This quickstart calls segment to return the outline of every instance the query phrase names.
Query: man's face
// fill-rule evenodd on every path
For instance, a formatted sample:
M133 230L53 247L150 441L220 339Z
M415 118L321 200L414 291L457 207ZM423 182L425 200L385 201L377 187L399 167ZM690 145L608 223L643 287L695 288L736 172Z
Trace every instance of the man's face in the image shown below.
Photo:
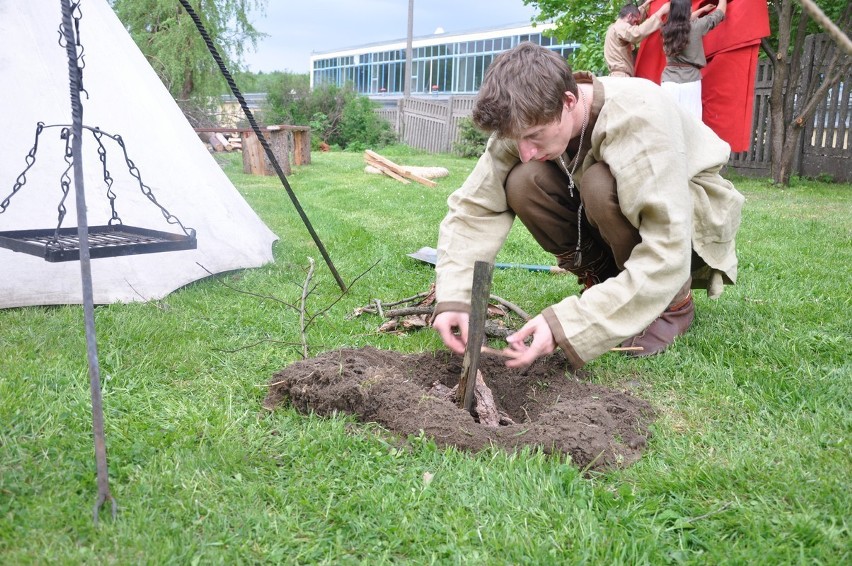
M518 148L521 161L525 163L533 160L544 161L555 159L564 153L571 138L574 122L569 111L569 104L576 104L576 99L571 93L566 93L566 102L564 102L560 119L547 124L535 126L525 129L517 140Z

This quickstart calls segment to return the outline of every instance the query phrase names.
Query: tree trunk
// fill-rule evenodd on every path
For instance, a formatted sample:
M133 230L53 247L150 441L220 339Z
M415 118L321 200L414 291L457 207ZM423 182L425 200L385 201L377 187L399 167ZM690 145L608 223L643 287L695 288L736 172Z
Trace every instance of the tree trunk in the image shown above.
M832 41L819 44L814 38L804 50L809 21L807 13L796 14L793 0L776 0L773 4L778 20L777 51L765 40L760 44L773 64L773 81L770 96L770 124L771 178L776 185L788 186L794 171L796 158L805 126L814 116L818 106L831 88L836 88L852 64L852 56L846 54ZM841 27L848 26L852 9L848 4L837 22Z
M802 128L795 122L786 126L783 145L779 154L780 158L778 160L777 175L773 175L773 182L785 186L789 186L791 176L793 175L794 164L796 152L799 146L799 141L802 134Z

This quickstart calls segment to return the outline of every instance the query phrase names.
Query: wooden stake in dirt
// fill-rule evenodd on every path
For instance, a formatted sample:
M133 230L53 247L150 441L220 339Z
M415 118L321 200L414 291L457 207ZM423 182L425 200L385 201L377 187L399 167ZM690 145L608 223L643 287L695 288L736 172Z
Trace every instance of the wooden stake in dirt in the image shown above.
M460 378L457 396L457 404L472 414L474 401L474 393L480 354L483 343L492 276L494 265L488 262L476 261L474 267L471 301L471 311L469 322L468 336L462 371Z

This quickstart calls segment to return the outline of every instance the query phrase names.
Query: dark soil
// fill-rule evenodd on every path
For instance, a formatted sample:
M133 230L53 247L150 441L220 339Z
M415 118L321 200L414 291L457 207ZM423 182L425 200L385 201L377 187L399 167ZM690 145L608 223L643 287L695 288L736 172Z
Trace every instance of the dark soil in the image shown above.
M452 388L459 382L463 359L446 351L409 355L367 347L333 351L289 365L273 376L263 407L271 410L286 400L299 411L328 415L337 412L352 414L362 421L378 423L404 438L422 432L443 447L454 446L462 450L477 451L491 446L511 451L529 447L551 454L569 455L576 466L589 469L626 466L636 461L645 447L653 412L649 403L629 394L582 381L582 375L571 373L564 357L557 354L539 360L524 370L506 368L501 358L482 353L479 367L499 409L517 423L504 426L480 425L470 414L453 403L433 395L435 381Z

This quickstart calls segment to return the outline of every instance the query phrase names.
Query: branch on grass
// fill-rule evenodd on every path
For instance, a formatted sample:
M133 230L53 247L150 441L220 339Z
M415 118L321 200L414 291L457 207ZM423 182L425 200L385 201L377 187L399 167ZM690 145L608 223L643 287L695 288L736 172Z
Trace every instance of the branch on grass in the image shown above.
M696 517L692 518L687 518L686 521L688 523L693 523L698 521L720 513L724 511L734 503L731 501L729 501L717 509Z
M348 317L353 318L365 313L376 314L388 321L380 325L379 333L396 332L430 326L428 320L434 315L434 284L430 290L398 301L385 303L379 299L373 299L371 304L356 309ZM504 318L511 312L518 316L525 322L531 318L529 314L515 304L496 295L490 295L490 300L498 305L490 307L499 310L500 318ZM514 330L503 325L499 321L487 320L485 330L487 337L505 339ZM409 305L387 310L387 306L397 306L408 302ZM497 315L492 310L491 315Z
M305 321L305 310L308 293L308 287L314 271L315 263L313 258L309 257L308 258L310 266L304 283L302 289L302 294L300 304L300 330L303 352L303 358L308 359L308 351Z
M235 292L266 300L271 300L295 310L299 312L300 328L300 335L301 341L297 344L301 345L303 358L308 359L307 330L311 324L318 316L327 312L349 292L355 283L375 267L382 260L378 260L366 270L357 276L339 296L326 307L313 315L307 315L307 300L316 288L316 284L311 287L311 280L313 276L315 265L314 259L309 257L309 266L306 278L301 287L301 298L298 306L292 304L273 296L255 293L237 288L220 279L217 280L227 288ZM264 339L232 350L216 349L223 352L232 353L253 347L266 342L272 342L290 345L296 345L295 343L268 339ZM195 263L211 276L216 275L199 262Z
M243 294L267 300L271 300L292 308L298 310L296 306L281 300L274 296L264 295L242 290L232 286L227 283L222 279L218 279L219 282L227 288L233 291ZM203 265L197 262L195 263L210 275L214 276L215 274L209 270Z
M271 339L262 339L250 344L245 345L235 349L212 348L211 350L226 353L235 353L247 349L252 348L263 343L275 343L294 346L299 345L301 343L283 341Z
M415 315L420 315L424 314L431 315L434 311L434 306L416 306L414 307L408 307L397 309L388 310L384 311L383 318L394 318ZM382 312L379 312L380 316L382 316Z
M516 305L496 295L491 294L489 299L493 300L506 307L520 316L525 322L530 320L531 316L522 309Z
M310 316L306 324L306 329L313 322L315 318L325 313L329 310L338 302L342 299L346 292L339 295L333 302L324 309ZM373 269L381 260L378 260L365 271L359 275L348 285L347 289L351 290L351 287L361 278Z

